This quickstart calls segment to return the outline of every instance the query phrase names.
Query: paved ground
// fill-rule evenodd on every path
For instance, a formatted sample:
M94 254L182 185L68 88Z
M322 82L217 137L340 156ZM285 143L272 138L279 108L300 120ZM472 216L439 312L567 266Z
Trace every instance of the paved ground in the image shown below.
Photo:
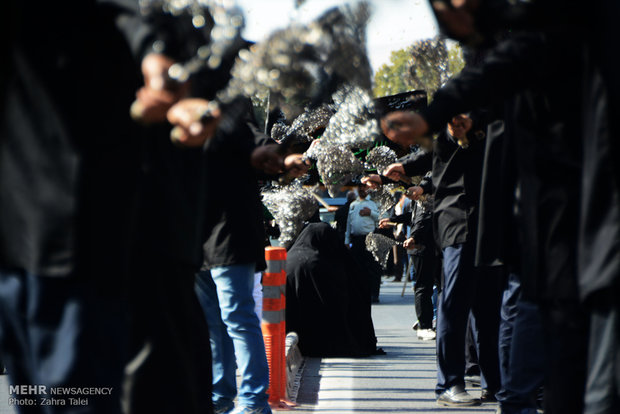
M8 400L9 396L8 391L8 378L5 374L0 377L0 414L14 414L15 410L8 404Z
M479 407L457 409L436 406L434 390L436 376L435 341L419 341L411 328L415 319L413 301L413 294L410 283L401 298L402 283L389 282L384 279L380 297L381 303L373 305L373 319L379 344L386 352L386 355L357 359L335 358L308 358L306 362L297 399L298 406L291 410L277 411L281 413L320 413L324 414L367 413L494 413L498 404L486 404ZM472 394L479 395L479 389L471 389Z
M384 281L381 290L380 303L373 306L373 318L380 347L386 351L386 355L356 359L334 358L310 358L306 360L297 400L298 406L291 410L278 410L280 414L310 413L333 414L362 413L493 413L498 405L492 404L466 409L455 409L436 406L434 391L436 373L435 356L435 341L419 341L411 327L414 321L413 294L410 283L401 298L402 283ZM0 376L0 414L15 414L8 405L8 388L6 376ZM473 394L479 393L479 389L472 389Z

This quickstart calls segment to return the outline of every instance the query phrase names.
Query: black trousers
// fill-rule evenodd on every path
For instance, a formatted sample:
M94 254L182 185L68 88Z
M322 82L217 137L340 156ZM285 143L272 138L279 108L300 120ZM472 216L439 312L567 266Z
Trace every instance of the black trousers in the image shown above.
M82 274L65 277L42 277L21 271L0 269L0 346L12 385L35 387L25 395L15 394L16 399L27 398L37 403L16 407L20 413L33 414L72 413L121 414L121 386L126 359L127 331L127 308L126 297L121 286L115 286L114 292L103 289L88 275ZM65 405L57 404L47 406L40 404L42 397L50 397L51 387L90 387L105 388L105 394L88 396L88 405L72 405L68 398L77 396L52 395L55 399L64 401Z
M586 372L586 364L588 341L588 324L587 315L578 300L564 300L543 302L541 307L545 337L545 354L546 362L544 392L544 409L546 414L579 414L583 413Z
M178 413L199 414L212 413L212 365L208 326L194 290L195 268L162 261L151 261L137 271L131 291L131 360L126 370L124 406L129 414L155 413ZM167 380L162 381L163 374Z
M620 412L620 305L617 303L617 293L606 298L596 298L595 304L589 309L590 317L589 349L588 364L588 376L586 385L585 404L585 414L606 414Z
M464 385L465 357L465 339L468 319L471 311L474 316L475 326L472 326L476 341L480 368L482 375L482 387L488 388L493 393L500 389L498 350L498 334L502 279L492 273L481 272L474 270L473 246L469 244L460 244L443 248L443 272L442 291L439 297L437 325L437 361L438 365L436 393L440 394L454 385Z
M441 267L441 261L431 248L427 248L420 254L415 254L411 256L416 274L416 280L414 285L415 303L415 309L419 324L419 329L431 329L434 311L432 302L433 288L436 283L439 284Z

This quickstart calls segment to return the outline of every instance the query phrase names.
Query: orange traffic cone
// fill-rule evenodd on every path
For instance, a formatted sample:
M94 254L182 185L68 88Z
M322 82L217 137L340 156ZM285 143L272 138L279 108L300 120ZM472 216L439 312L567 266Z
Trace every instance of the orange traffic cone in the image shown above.
M286 401L286 367L285 344L286 331L285 322L285 309L286 299L285 295L286 279L285 265L286 261L286 249L281 247L265 247L265 256L268 267L263 275L263 306L262 329L269 369L270 382L268 391L270 405L275 409L289 409L296 404Z

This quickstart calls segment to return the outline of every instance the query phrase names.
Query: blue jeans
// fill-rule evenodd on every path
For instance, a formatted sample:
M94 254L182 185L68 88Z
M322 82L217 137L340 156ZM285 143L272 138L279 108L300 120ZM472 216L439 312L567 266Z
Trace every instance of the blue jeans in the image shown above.
M196 291L209 325L213 362L213 401L216 409L233 408L233 400L237 394L236 379L236 366L240 371L242 378L238 396L239 406L262 410L265 413L271 413L268 402L269 371L260 323L254 309L253 289L254 283L254 264L249 265L236 265L212 268L211 271L202 271L197 275Z
M455 385L464 385L465 353L465 338L468 318L471 305L471 297L474 291L474 284L473 251L465 244L459 244L454 246L450 246L443 249L443 284L439 299L437 310L437 335L436 339L437 353L437 380L436 393L438 394Z
M110 395L88 395L88 406L71 406L67 400L65 406L21 406L16 409L21 413L93 413L108 414L121 413L120 395L123 372L127 359L127 302L120 293L102 293L86 275L67 277L41 277L21 271L5 271L0 268L0 346L11 384L53 387L105 387L110 390ZM37 399L50 395L31 394L25 397ZM58 400L66 397L54 395Z
M511 273L508 278L503 297L501 316L499 348L500 354L500 369L502 380L502 388L496 395L503 412L510 414L536 414L536 399L538 389L542 386L544 377L544 350L542 322L538 306L532 303L526 302L521 299L521 283L518 275Z
M474 251L472 243L464 243L443 248L443 289L439 296L437 311L437 363L438 367L436 393L438 394L456 385L464 385L465 359L465 341L468 317L471 309L475 321L476 335L475 337L481 374L484 378L483 386L495 393L500 387L498 362L497 339L497 330L499 323L500 289L500 281L493 272L475 271L473 264Z

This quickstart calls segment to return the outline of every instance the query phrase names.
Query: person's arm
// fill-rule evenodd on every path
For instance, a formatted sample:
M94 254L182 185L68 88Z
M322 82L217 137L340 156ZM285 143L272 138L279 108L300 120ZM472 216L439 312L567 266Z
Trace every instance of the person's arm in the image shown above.
M424 175L425 174L432 169L433 154L432 151L421 151L417 153L409 155L398 160L402 165L404 171L406 175L411 177L414 176Z
M407 111L392 111L381 119L382 130L391 141L413 144L417 139L442 130L449 121L456 115L469 112L476 108L490 107L503 101L527 87L544 83L545 78L553 75L553 70L559 70L557 62L563 62L565 54L572 54L567 48L574 47L564 33L524 32L517 33L496 46L479 66L465 68L436 92L430 105L418 113ZM570 38L578 36L575 32Z
M430 211L426 211L426 212L416 215L413 225L411 229L410 236L416 240L416 244L421 244L432 243L432 214Z
M432 194L433 192L433 186L432 175L428 174L420 181L419 185L423 190L423 194Z
M443 129L453 116L468 112L474 108L485 107L501 102L515 93L543 79L554 63L558 50L550 45L549 36L539 32L521 32L500 43L492 50L481 64L473 67L465 68L436 92L430 105L419 112L428 125L429 132L438 132Z
M410 219L411 215L407 213L405 213L398 215L394 215L389 218L389 221L394 223L401 224L406 224L410 222Z

